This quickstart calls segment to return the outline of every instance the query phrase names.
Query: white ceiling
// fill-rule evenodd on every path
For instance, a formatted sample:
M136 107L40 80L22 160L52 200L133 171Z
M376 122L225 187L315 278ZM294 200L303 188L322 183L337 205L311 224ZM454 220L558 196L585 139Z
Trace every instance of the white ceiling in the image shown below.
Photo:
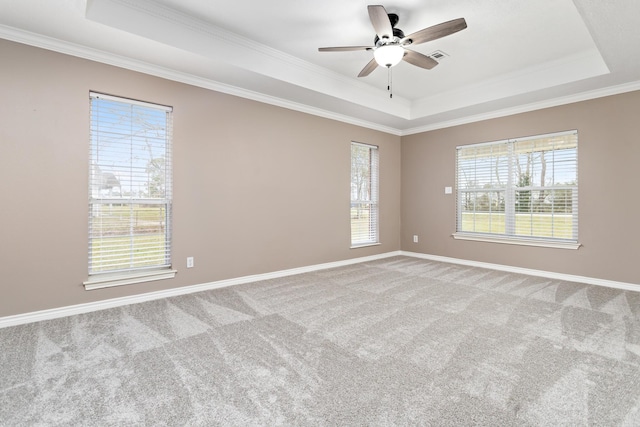
M320 2L293 0L154 0L0 0L0 38L17 41L315 114L357 124L400 135L586 99L640 89L640 27L636 22L640 12L640 0L557 0L394 0L384 5L388 12L400 15L398 26L407 34L444 21L464 17L469 28L444 38L410 48L428 55L439 49L449 55L433 70L425 70L403 62L392 69L393 99L387 91L388 71L380 67L366 78L355 77L373 55L367 51L339 52L318 52L318 46L373 45L374 34L367 12L367 1L324 0Z

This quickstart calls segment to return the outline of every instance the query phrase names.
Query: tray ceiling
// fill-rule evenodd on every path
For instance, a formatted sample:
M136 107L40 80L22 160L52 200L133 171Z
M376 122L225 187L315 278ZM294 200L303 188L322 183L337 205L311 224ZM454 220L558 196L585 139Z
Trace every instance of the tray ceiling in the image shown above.
M494 0L428 1L398 0L384 5L389 13L398 13L400 20L397 26L407 34L447 20L464 17L469 28L444 38L412 47L427 56L437 50L448 54L434 70L424 70L403 62L392 68L393 98L387 93L388 71L380 67L366 78L355 77L372 56L372 52L317 52L320 46L372 45L374 34L367 12L367 2L328 0L318 3L283 0L264 2L237 0L232 2L189 0L0 0L0 37L108 63L273 104L399 134L405 134L626 91L640 89L640 31L632 18L640 15L640 2L629 0L610 2L582 0L556 0L516 1Z

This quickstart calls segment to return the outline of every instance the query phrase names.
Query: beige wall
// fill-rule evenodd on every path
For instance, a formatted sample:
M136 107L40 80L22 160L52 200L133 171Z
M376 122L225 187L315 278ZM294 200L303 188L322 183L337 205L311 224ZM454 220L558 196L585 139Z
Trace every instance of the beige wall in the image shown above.
M123 296L389 252L400 249L400 137L149 76L56 53L0 40L0 89L0 186L1 190L0 227L0 317ZM178 273L175 279L86 292L81 283L87 279L87 206L89 90L174 106L174 194L173 261ZM350 142L354 140L380 146L381 210L381 245L351 250L349 214ZM187 255L196 257L194 269L184 269Z
M603 98L408 136L402 137L402 250L463 259L640 284L640 228L637 223L640 216L640 193L638 189L638 165L640 161L640 142L638 136L638 113L640 109L640 91ZM577 129L579 133L579 241L583 246L578 250L553 249L455 240L450 236L455 230L455 195L444 195L444 186L455 186L455 147L460 145L561 131ZM413 234L419 235L419 243L412 243Z
M401 250L634 283L640 283L637 266L640 231L636 219L640 210L636 172L640 151L635 124L640 105L640 91L398 138L391 135L6 41L0 40L0 89L0 204L0 317L207 282ZM89 94L91 90L174 106L174 266L179 270L175 279L86 292L80 283L87 279L87 203ZM455 197L444 193L444 186L455 186L455 146L465 144L568 130L579 130L580 241L583 245L578 251L459 241L450 237L455 229ZM349 250L349 145L352 140L379 145L381 160L381 246ZM196 268L185 269L186 256L195 256ZM420 243L412 243L413 234L419 234Z

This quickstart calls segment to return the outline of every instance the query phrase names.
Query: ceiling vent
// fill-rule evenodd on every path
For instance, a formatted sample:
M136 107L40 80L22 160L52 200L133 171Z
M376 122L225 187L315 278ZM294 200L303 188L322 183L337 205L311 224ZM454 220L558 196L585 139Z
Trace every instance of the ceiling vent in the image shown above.
M428 55L429 56L434 59L438 61L441 61L449 57L449 55L444 52L440 50L438 50Z

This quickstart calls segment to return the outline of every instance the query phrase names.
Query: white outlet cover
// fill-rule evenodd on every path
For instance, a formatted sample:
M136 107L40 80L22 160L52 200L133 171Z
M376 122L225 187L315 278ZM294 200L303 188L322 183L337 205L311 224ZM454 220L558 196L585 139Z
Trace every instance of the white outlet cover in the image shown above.
M444 189L445 194L452 194L452 187L448 186Z

